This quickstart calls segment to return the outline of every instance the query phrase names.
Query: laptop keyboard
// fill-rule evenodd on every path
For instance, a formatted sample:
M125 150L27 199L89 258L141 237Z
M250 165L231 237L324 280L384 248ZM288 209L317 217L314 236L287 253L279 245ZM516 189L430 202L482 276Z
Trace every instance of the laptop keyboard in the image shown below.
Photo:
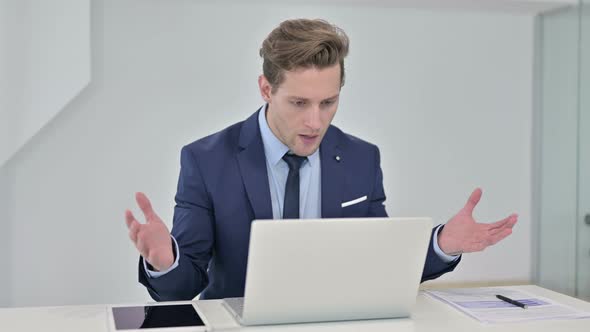
M225 298L224 300L229 307L240 317L242 317L244 305L244 300L243 296L238 298Z

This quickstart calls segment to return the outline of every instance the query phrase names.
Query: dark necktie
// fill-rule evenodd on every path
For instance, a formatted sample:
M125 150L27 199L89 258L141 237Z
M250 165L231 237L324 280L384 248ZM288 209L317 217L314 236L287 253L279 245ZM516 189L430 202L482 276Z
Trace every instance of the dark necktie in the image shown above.
M302 164L308 158L286 153L282 159L289 165L289 171L286 183L285 192L283 211L283 219L299 219L299 207L300 185L300 180L299 171Z

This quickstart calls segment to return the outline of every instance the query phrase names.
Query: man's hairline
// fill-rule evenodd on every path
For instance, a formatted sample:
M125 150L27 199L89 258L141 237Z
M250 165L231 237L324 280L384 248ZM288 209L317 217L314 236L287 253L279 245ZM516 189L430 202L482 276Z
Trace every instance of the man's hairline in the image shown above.
M342 74L343 66L339 62L333 65L321 68L317 68L319 67L315 65L305 66L298 66L290 70L283 69L280 77L283 78L275 87L264 73L260 74L262 75L268 83L271 88L270 94L275 95L277 90L279 89L282 84L284 80L284 73L289 72L295 72L303 70L311 69L315 68L319 70L323 70L339 65L340 67L340 85L338 94L329 98L323 99L326 100L339 96L341 90L343 86L342 78ZM287 96L291 98L296 98L305 99L307 98L292 96Z

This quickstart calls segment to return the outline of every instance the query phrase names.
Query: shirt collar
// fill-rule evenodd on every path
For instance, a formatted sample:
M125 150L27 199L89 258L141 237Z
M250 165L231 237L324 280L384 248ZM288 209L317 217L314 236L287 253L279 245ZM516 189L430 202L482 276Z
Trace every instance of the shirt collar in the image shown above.
M265 152L266 157L270 164L274 166L277 165L282 158L289 150L289 148L277 138L271 130L266 119L266 112L269 104L265 104L259 112L258 120ZM315 162L319 162L319 148L313 154L307 157L307 162L312 166Z

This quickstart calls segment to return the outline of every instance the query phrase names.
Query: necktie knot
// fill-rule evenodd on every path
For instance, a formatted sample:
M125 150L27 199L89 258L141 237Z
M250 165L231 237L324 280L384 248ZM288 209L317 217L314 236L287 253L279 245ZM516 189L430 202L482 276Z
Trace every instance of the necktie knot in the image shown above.
M303 157L293 154L286 153L282 158L288 165L290 171L299 171L303 163L307 158L308 157Z

